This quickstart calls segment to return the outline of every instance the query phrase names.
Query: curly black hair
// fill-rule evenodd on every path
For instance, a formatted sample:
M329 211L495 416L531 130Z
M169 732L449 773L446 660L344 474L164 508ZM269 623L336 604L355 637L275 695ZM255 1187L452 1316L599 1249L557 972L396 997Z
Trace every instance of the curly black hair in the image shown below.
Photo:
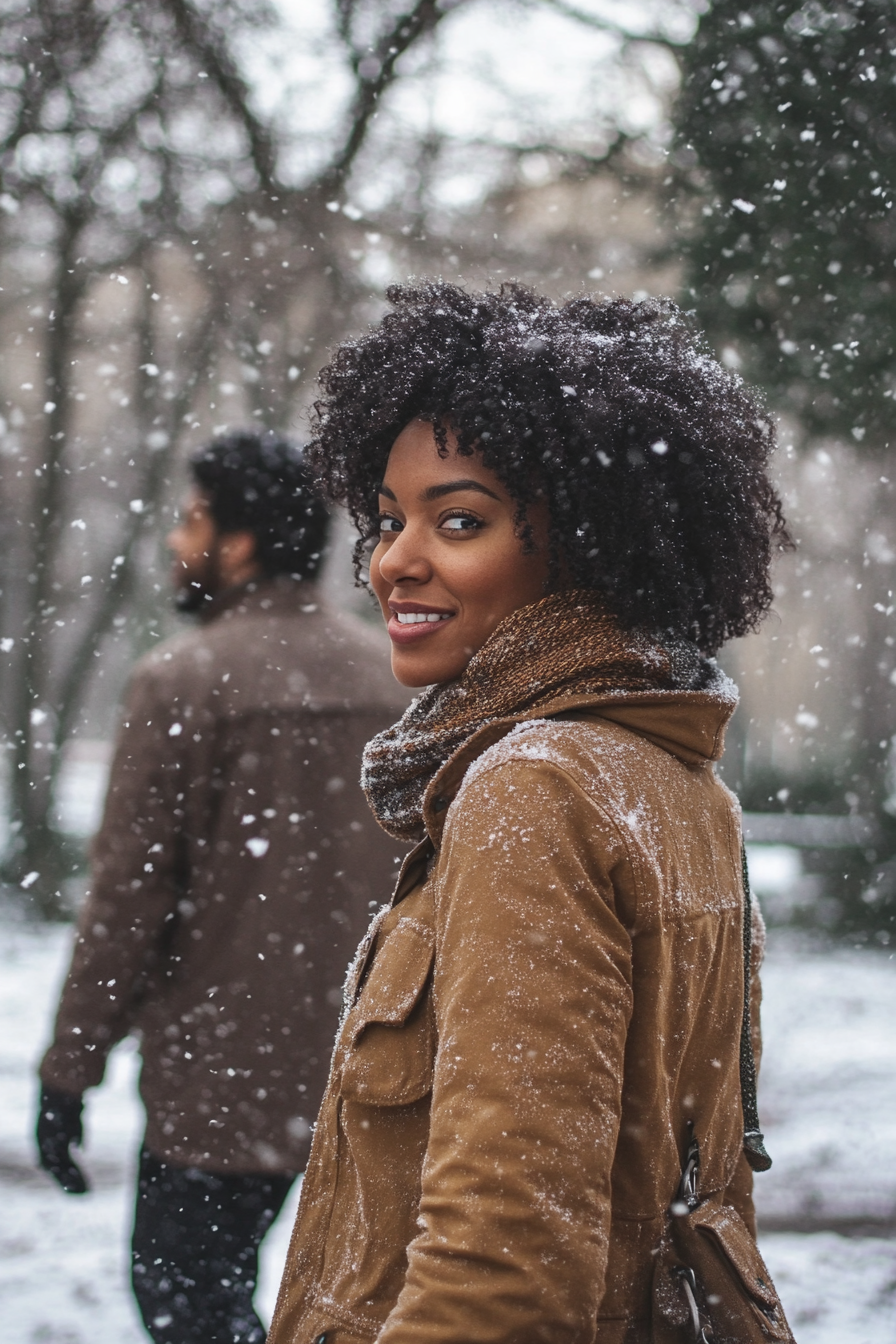
M211 516L222 533L247 530L255 536L257 558L268 578L283 573L299 578L314 579L320 567L330 525L329 513L300 448L269 430L237 430L217 437L190 457L190 469L195 483L208 499Z
M377 532L377 497L390 449L401 430L416 417L431 422L444 452L447 428L455 434L460 454L479 453L519 506L518 523L523 546L531 545L525 510L540 494L549 502L552 582L598 589L623 626L688 636L711 655L728 639L753 630L772 601L769 572L772 549L790 544L778 497L766 473L775 430L756 395L714 359L673 301L576 298L559 305L521 285L507 282L495 292L468 292L453 284L431 282L388 289L392 311L362 337L342 343L319 377L323 394L316 404L307 457L332 500L346 505L362 536L356 549L356 575L360 575L367 541Z

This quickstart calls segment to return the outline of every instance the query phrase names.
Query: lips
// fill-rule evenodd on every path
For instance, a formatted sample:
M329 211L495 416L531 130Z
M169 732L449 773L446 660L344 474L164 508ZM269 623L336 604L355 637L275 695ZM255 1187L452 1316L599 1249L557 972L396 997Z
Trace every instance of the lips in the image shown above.
M405 603L396 601L388 603L391 613L387 626L390 638L394 644L406 644L430 637L435 634L453 619L454 613L446 610L409 602Z

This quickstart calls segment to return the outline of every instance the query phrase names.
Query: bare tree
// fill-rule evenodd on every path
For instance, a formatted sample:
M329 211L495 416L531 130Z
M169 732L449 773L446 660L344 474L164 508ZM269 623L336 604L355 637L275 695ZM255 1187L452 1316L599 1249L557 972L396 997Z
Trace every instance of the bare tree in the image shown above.
M341 89L325 133L291 125L281 106L264 112L246 71L245 51L278 31L279 14L264 0L137 0L125 7L84 0L45 0L11 7L0 35L0 263L5 301L0 317L8 352L0 372L7 412L2 458L8 562L2 590L3 654L9 660L4 695L12 836L2 863L5 880L25 886L44 916L62 911L61 882L71 862L51 819L62 747L76 730L115 622L146 588L146 563L183 443L241 415L288 428L328 345L374 309L383 282L398 271L439 269L463 245L467 271L532 262L523 245L491 236L495 210L509 210L524 167L540 155L554 177L587 176L619 162L646 138L608 109L569 129L528 124L512 135L459 134L400 112L395 92L424 86L438 66L438 35L448 21L487 0L322 0L322 34ZM519 1L520 14L543 6L608 35L608 61L632 65L633 43L670 43L667 33L638 34L554 0ZM480 209L453 206L439 189L461 163L481 179ZM299 103L311 94L301 87L287 91Z
M233 77L227 62L218 63L216 86L208 91L198 82L198 34L177 51L177 7L134 5L125 12L91 4L47 3L18 11L2 29L5 87L0 109L4 132L0 162L6 207L4 253L10 271L36 229L49 261L36 286L17 286L22 300L35 288L44 295L42 331L29 327L32 362L41 370L32 415L15 460L29 463L30 490L13 492L12 557L4 592L4 617L14 632L6 691L13 842L6 856L6 875L33 883L37 904L46 913L57 908L62 855L48 818L61 745L72 726L86 669L128 589L132 551L145 520L137 515L116 540L115 554L124 556L97 591L93 609L70 640L59 614L60 568L77 453L78 429L72 370L83 342L84 309L95 274L140 265L156 240L182 238L189 223L184 187L197 156L178 145L186 119L211 125L214 116L233 111ZM226 169L250 188L264 178L263 146L247 111L240 124L246 144L240 157L203 152L203 169ZM199 320L200 333L180 363L180 399L188 402L212 320ZM146 513L164 485L165 455L157 455L143 469ZM150 407L140 396L130 432L138 443ZM145 373L157 338L144 317L142 327ZM268 11L245 7L243 16L258 22Z

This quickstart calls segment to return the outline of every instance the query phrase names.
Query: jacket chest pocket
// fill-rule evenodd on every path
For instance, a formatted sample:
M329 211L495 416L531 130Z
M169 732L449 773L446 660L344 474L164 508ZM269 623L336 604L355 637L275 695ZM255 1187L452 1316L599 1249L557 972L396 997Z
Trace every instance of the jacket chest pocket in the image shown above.
M360 994L344 1025L346 1051L341 1075L340 1094L347 1099L371 1106L404 1106L422 1099L432 1088L436 1036L430 982L435 949L433 929L412 918L404 918L386 934L382 934Z

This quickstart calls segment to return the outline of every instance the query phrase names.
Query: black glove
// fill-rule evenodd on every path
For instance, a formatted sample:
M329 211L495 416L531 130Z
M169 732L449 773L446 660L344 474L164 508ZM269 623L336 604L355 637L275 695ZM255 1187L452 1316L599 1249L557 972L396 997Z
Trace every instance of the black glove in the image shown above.
M40 1110L37 1122L36 1135L40 1166L54 1177L65 1192L73 1194L85 1194L89 1188L83 1173L70 1154L71 1144L80 1146L83 1136L82 1120L83 1100L82 1095L67 1093L55 1088L41 1087Z

